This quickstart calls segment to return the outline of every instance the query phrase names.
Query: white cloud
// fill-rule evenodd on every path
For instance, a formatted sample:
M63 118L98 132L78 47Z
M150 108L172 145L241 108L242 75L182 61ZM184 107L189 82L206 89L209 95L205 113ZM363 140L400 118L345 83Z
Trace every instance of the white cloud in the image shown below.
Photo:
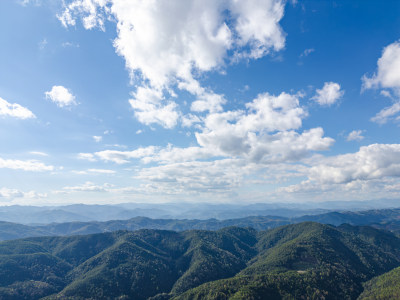
M384 178L382 179L372 179L367 181L361 180L357 180L343 184L333 184L335 183L324 184L308 181L303 181L302 183L278 189L274 196L278 199L285 198L294 201L304 200L307 201L321 201L322 198L325 201L338 201L337 195L339 194L342 199L360 200L387 199L397 199L400 191L400 181L395 178Z
M315 49L313 48L310 48L306 49L301 53L299 57L302 58L302 57L306 57L315 51Z
M93 136L94 141L97 142L101 142L103 138L102 136Z
M45 93L46 98L49 99L54 102L57 106L62 107L66 107L74 105L78 105L77 104L75 100L75 96L66 88L62 86L53 86L51 90L46 92Z
M40 6L42 4L42 0L20 0L17 2L23 6L26 6L30 4L37 6Z
M203 92L205 93L200 94L194 102L192 102L191 106L191 110L195 112L203 112L208 111L212 113L222 111L222 105L226 103L226 100L223 95L207 92Z
M397 198L400 191L400 144L374 144L361 147L358 152L328 157L316 156L303 160L304 168L296 170L306 178L302 182L277 189L275 196L289 199L291 196L293 200L305 199L308 200L337 200L337 194L341 195L342 199L358 199L363 200L368 199Z
M24 196L24 193L16 189L1 188L0 191L0 198L19 198Z
M395 102L392 105L383 109L370 119L371 121L383 124L387 122L397 114L400 112L400 104L399 100L400 94L400 42L397 41L385 47L382 52L382 56L378 59L377 66L377 72L371 77L363 76L362 79L363 84L362 89L380 88L392 90L393 92L398 98L392 97L391 93L387 90L382 90L380 94L391 99Z
M182 162L221 157L231 158L238 157L251 161L269 164L285 161L293 161L306 156L311 152L327 150L334 143L333 139L324 137L322 128L313 128L300 133L296 132L302 125L302 119L307 116L307 112L299 104L299 95L292 95L285 93L275 96L265 93L260 95L251 102L246 104L246 110L240 110L216 113L211 113L204 118L204 123L199 126L200 132L195 133L198 146L180 148L169 145L165 148L151 146L131 151L123 151L107 150L85 155L89 159L97 158L106 161L110 161L121 164L133 159L140 159L145 163L153 162L168 163Z
M81 45L71 42L64 42L61 44L63 48L71 47L75 48L79 48L80 46Z
M160 149L156 152L151 155L147 155L142 157L142 161L145 163L155 162L166 163L172 163L181 162L194 161L200 159L206 159L214 157L217 153L211 153L208 149L200 147L189 147L185 148L173 147L172 145L168 145L166 148Z
M323 88L321 89L317 89L316 91L316 95L310 99L317 101L316 102L319 104L323 106L330 106L335 103L343 96L344 92L338 83L330 82L325 82Z
M48 165L36 160L25 160L27 161L18 160L6 159L0 158L0 168L5 168L18 170L31 171L52 171L54 170L54 166Z
M117 171L106 169L88 169L88 172L102 174L115 174L116 172Z
M38 193L34 191L25 192L15 189L13 189L5 188L4 187L0 189L0 201L2 201L2 198L9 200L9 199L20 198L36 199L39 198L46 198L48 194L44 193Z
M81 18L85 29L97 27L104 31L104 23L106 19L114 19L117 24L117 36L114 42L115 51L124 58L132 78L139 86L130 102L136 118L145 125L158 124L166 128L172 128L177 124L180 114L178 104L165 94L175 97L174 87L184 89L193 94L196 98L191 107L193 111L200 112L208 111L215 112L222 110L222 106L226 101L223 96L202 87L197 80L202 73L216 70L221 71L227 62L240 59L259 58L271 52L283 49L285 42L285 36L279 24L284 14L284 0L254 0L250 1L216 0L129 1L119 0L75 0L66 5L63 12L58 17L64 26L76 26L76 19Z
M96 161L96 159L94 155L90 153L79 153L77 156L78 160L79 159L87 160L92 162Z
M196 134L197 142L216 156L218 155L232 157L240 156L249 158L254 161L275 162L285 160L291 160L306 155L311 151L319 151L328 149L334 141L329 138L323 138L323 129L315 128L300 134L294 131L302 126L302 119L308 114L299 104L298 96L282 93L278 97L266 93L260 95L254 100L246 105L248 111L234 111L211 114L205 118L203 131Z
M49 156L47 153L38 151L30 151L29 153L33 155L35 155L45 157Z
M370 78L365 75L362 77L363 85L363 89L378 88L387 88L394 89L399 95L400 87L400 42L394 42L383 49L382 56L378 60L377 66L378 66L377 72Z
M102 185L97 185L93 183L88 181L81 185L73 186L69 186L63 187L63 191L72 192L108 192L108 189L113 185L106 183Z
M87 175L88 173L89 172L85 171L72 170L71 172L78 175Z
M20 119L24 119L35 118L37 117L28 109L18 104L14 103L10 103L0 97L0 116L8 116Z
M141 169L137 178L147 182L142 188L152 193L174 194L189 193L208 193L212 194L219 193L229 193L234 188L239 187L242 177L249 171L244 161L238 160L227 159L210 162L188 162L176 163L154 167Z
M400 144L370 144L372 145L360 147L359 152L340 155L332 157L323 158L310 168L309 177L312 181L323 183L347 183L356 180L367 180L381 178L385 177L400 176Z
M152 89L148 87L139 87L136 92L132 94L134 98L129 100L130 105L134 110L135 117L142 123L148 125L155 123L160 125L166 128L173 128L177 123L179 117L179 113L177 111L177 104L173 101L165 101L163 94L161 90Z
M400 112L400 102L395 102L394 104L390 106L383 109L379 112L373 117L372 116L371 121L381 124L387 123L388 121L398 113Z
M87 153L83 155L80 155L81 159L86 157L90 159L95 159L95 157L101 160L106 161L110 161L115 163L120 164L128 163L130 159L139 158L150 156L155 153L156 147L152 146L143 148L139 148L133 151L126 151L108 150L100 151L93 154Z
M190 127L194 124L203 122L202 121L202 120L199 116L191 114L187 114L187 115L182 116L182 126L185 127Z
M348 141L360 141L364 139L364 136L362 136L363 131L361 130L354 130L352 131L348 134L348 135L346 139Z

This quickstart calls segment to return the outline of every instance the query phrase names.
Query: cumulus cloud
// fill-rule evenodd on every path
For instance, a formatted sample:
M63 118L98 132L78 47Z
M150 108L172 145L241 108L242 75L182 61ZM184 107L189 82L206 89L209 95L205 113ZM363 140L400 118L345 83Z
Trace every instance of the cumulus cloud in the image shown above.
M285 93L275 96L264 93L251 102L246 104L247 111L232 111L220 113L210 114L205 118L203 132L196 133L197 143L215 155L228 156L239 156L246 157L254 161L274 162L295 159L308 154L309 151L320 151L328 149L333 143L332 139L323 137L323 129L315 128L300 134L294 131L302 126L302 119L308 114L299 104L298 95L292 95Z
M16 103L10 103L2 98L0 96L0 116L7 116L16 118L21 119L25 119L36 118L36 116L28 109Z
M400 42L394 42L383 49L382 56L378 59L377 66L377 71L371 78L366 75L362 76L363 85L363 89L378 88L389 88L395 90L399 95L400 87Z
M355 130L351 131L348 135L346 139L348 141L360 141L364 139L364 135L363 137L362 132L364 131L360 130Z
M104 21L111 18L117 22L117 36L113 43L117 53L124 58L132 78L139 86L130 102L136 117L141 122L148 125L155 123L170 129L176 125L180 114L177 103L170 98L175 96L174 87L187 90L196 97L191 107L194 112L212 111L220 111L225 101L224 97L202 87L197 79L201 73L222 70L228 61L244 59L257 59L273 51L280 51L285 46L285 36L279 24L284 14L284 0L264 0L240 1L228 0L154 1L94 0L76 0L65 5L64 10L58 17L64 26L76 26L76 19L81 19L86 29L99 28L104 31ZM172 97L165 97L165 93Z
M73 105L77 105L77 103L75 100L75 96L66 88L62 86L53 86L51 90L46 92L45 93L46 98L51 100L53 102L58 106L62 108L64 107L68 107Z
M48 165L36 160L25 160L27 161L20 160L6 159L0 158L0 168L5 168L18 170L31 171L52 171L54 170L54 166Z
M125 151L107 150L94 153L80 154L80 158L86 158L90 160L98 159L122 164L128 162L132 159L140 159L145 163L153 162L172 163L222 157L230 158L239 157L253 162L274 163L285 161L293 161L306 156L313 151L325 151L333 144L334 140L324 136L323 128L313 128L300 133L296 131L302 126L302 119L307 116L307 112L299 105L299 95L294 95L283 93L277 96L266 93L260 95L251 102L246 104L246 110L238 110L223 112L211 113L206 116L195 135L198 146L180 148L169 145L165 148L152 146L137 149L133 151Z
M84 154L79 156L92 160L100 160L123 164L135 160L139 160L145 164L158 164L153 167L144 167L137 171L139 175L137 178L146 182L144 190L164 191L166 193L173 193L184 190L198 193L202 191L206 193L214 189L227 192L232 188L239 186L245 176L253 172L268 168L273 165L296 162L307 157L315 151L327 151L334 142L330 137L324 137L323 128L312 128L308 130L300 131L303 118L307 117L307 112L300 104L299 100L300 94L293 94L282 93L277 96L265 93L259 95L256 99L246 104L245 109L210 113L200 120L193 117L195 122L199 121L195 135L197 145L183 148L177 147L169 144L165 147L155 146L142 147L132 151L124 151L108 150ZM191 116L186 116L191 124Z
M275 194L285 198L290 197L295 200L304 199L310 200L311 199L319 200L322 198L326 200L337 200L338 193L345 199L360 199L362 200L375 198L380 199L386 197L393 198L397 198L400 191L400 144L373 144L361 147L358 152L329 157L317 156L303 160L304 168L296 170L298 174L306 178L302 182L277 189Z
M323 87L322 89L318 89L316 90L316 94L311 99L315 101L322 106L330 106L337 102L343 95L345 91L343 91L338 83L330 82L325 82Z
M165 2L161 1L149 1L93 0L76 0L67 5L59 18L64 26L75 25L76 18L82 17L84 28L103 27L105 17L110 16L114 17L117 22L118 36L114 42L117 52L125 58L127 66L133 72L138 71L155 86L163 86L174 77L186 79L191 79L192 70L208 71L220 65L231 48L248 50L247 56L259 58L272 49L277 50L284 48L285 38L279 23L284 14L284 2L277 0L229 1L201 1L197 0L187 1L177 0ZM231 13L229 22L227 11Z
M400 176L400 144L371 144L371 145L361 147L358 152L323 158L310 168L309 177L312 181L323 183L347 183L356 180L367 180L388 177L396 177Z
M370 119L371 121L383 124L387 122L400 112L400 104L399 100L400 94L400 42L397 41L385 47L382 52L382 56L378 59L376 72L371 78L365 75L361 78L363 83L362 88L364 90L374 88L390 89L398 98L393 98L391 94L388 90L382 90L381 94L391 99L395 102L390 106L383 109Z
M133 98L129 100L130 106L134 109L134 113L139 122L148 125L155 123L160 125L166 128L173 128L177 123L179 116L177 109L177 105L173 100L165 101L162 91L154 89L147 87L139 87L136 92L132 94Z

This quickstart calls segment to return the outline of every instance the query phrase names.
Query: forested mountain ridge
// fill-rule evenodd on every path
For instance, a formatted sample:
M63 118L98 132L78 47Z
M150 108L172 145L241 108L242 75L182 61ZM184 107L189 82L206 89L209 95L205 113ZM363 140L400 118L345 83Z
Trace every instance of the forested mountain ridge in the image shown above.
M356 227L348 225L337 227L310 222L304 222L259 232L249 228L228 227L217 231L193 230L180 232L159 230L120 231L90 235L63 237L40 237L0 242L0 299L173 299L267 299L288 299L293 298L306 299L356 299L363 291L362 284L374 277L400 266L400 239L392 233L368 227Z
M95 221L87 222L77 222L55 223L44 225L25 225L0 221L0 240L7 240L28 237L41 236L89 234L123 230L158 229L180 231L195 229L210 230L217 230L228 226L247 227L251 227L257 230L265 230L284 225L298 223L306 221L312 221L327 224L331 224L337 226L346 223L353 225L369 225L377 228L389 230L395 232L400 232L400 209L383 209L381 210L372 210L356 212L332 212L316 215L307 215L294 218L290 218L278 216L252 216L243 218L219 220L215 219L197 220L199 219L153 219L146 217L137 217L126 220L114 220L102 222Z

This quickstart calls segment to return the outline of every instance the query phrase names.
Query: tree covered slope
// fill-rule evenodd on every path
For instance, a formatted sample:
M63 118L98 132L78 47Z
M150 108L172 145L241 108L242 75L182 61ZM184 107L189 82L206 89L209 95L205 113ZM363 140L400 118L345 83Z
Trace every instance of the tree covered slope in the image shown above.
M157 230L121 231L80 236L60 237L42 237L0 242L0 299L193 299L356 299L363 291L363 284L372 278L400 266L400 239L391 233L368 227L355 227L348 225L337 227L310 222L306 222L258 232L249 228L228 227L217 231L194 230L181 232Z
M367 282L364 286L364 290L358 299L361 300L383 300L400 299L400 267L393 270L382 275L376 277Z

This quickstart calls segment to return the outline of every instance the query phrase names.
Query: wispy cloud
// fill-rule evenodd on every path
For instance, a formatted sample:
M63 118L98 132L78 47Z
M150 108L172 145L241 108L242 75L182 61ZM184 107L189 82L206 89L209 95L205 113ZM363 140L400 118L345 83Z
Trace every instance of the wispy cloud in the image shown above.
M33 155L41 156L43 157L47 157L48 155L47 153L38 151L30 151L29 153Z
M29 171L53 171L55 168L51 165L47 165L39 161L35 160L20 160L6 159L0 158L0 168L4 168L11 169Z
M299 56L300 58L309 56L311 53L315 52L315 49L313 48L307 48L309 49L305 49Z
M364 138L363 134L362 136L363 130L354 130L352 131L351 131L348 135L346 139L348 141L360 141L364 139Z

